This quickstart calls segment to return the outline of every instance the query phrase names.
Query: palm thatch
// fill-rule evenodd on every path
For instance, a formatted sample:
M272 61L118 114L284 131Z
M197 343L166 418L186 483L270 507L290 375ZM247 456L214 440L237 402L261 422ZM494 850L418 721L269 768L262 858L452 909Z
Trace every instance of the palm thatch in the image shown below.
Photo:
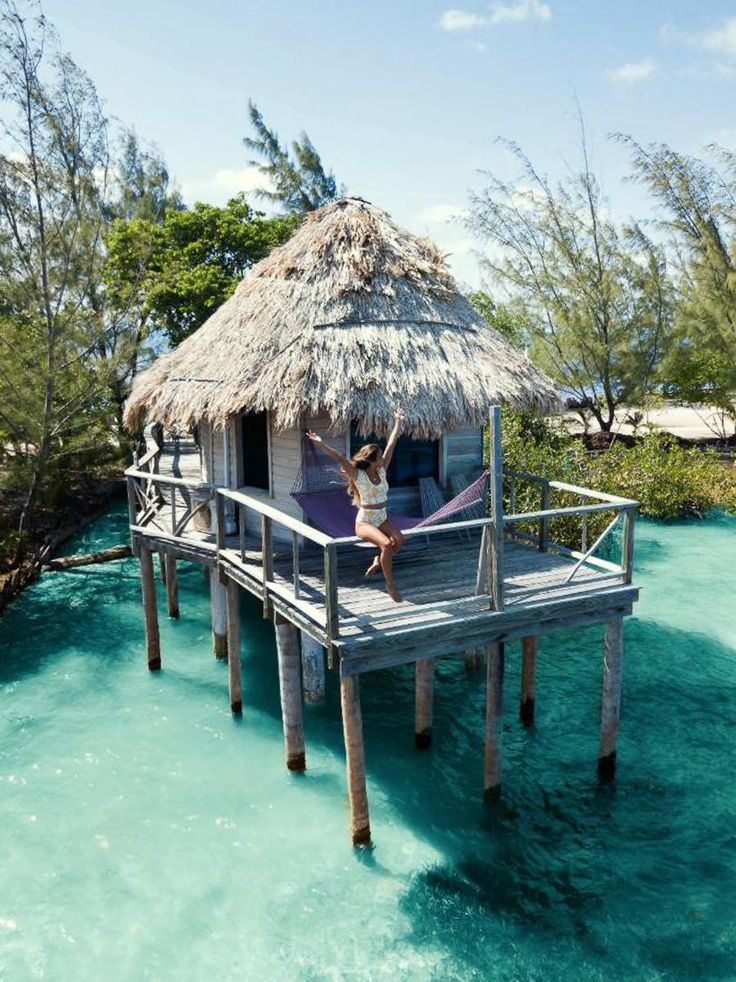
M544 412L558 405L553 382L487 324L457 289L435 244L397 227L383 211L358 198L344 198L309 214L290 240L251 269L232 295L194 334L136 378L125 412L126 426L135 427L146 416L164 423L192 425L203 420L219 425L240 412L271 410L277 430L299 426L304 414L326 413L337 431L357 419L363 432L383 433L391 423L395 406L400 403L406 415L406 430L417 438L435 438L458 427L481 425L493 403Z

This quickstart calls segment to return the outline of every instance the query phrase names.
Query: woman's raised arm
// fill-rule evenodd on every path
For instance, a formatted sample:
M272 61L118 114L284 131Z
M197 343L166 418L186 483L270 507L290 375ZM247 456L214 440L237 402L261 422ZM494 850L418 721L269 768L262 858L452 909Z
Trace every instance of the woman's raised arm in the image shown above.
M306 436L313 442L320 445L322 450L329 456L337 461L345 472L350 476L354 477L356 470L351 461L328 444L324 442L321 436L310 430L306 430Z
M404 416L403 411L399 405L395 413L395 422L387 443L386 447L383 452L384 466L387 470L391 462L398 438L401 432L403 424Z

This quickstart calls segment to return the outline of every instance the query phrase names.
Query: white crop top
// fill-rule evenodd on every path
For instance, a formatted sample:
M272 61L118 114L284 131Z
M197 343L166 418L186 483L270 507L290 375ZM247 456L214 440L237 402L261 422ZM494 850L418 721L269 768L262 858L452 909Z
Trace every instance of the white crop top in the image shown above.
M386 502L389 488L384 467L379 469L380 480L379 484L373 484L366 471L358 469L356 481L359 492L361 505L376 505Z

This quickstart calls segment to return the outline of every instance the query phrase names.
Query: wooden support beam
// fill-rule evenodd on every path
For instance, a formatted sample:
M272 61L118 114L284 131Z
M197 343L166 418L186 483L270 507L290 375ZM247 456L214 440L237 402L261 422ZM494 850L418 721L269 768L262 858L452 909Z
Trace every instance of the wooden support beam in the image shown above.
M287 768L292 771L304 771L306 767L304 734L302 708L301 674L298 631L295 625L276 613L275 620L281 706Z
M179 618L178 583L178 578L176 562L176 558L171 554L167 552L164 555L165 583L166 587L168 613L169 617L175 619Z
M489 435L489 491L491 514L493 525L489 540L490 549L488 574L489 580L489 592L492 610L502 611L504 607L504 563L503 558L504 546L503 495L503 465L501 419L501 410L499 406L492 406L490 412Z
M489 644L487 650L487 681L485 727L484 792L484 801L494 801L500 796L502 763L501 746L503 701L504 643Z
M606 622L604 644L604 662L598 766L598 777L605 782L614 779L616 767L616 748L619 725L623 667L623 618L617 617Z
M415 745L417 749L427 749L431 745L433 718L434 660L429 658L415 663Z
M537 636L527 636L522 639L521 697L520 702L520 718L522 723L526 728L534 725L535 705L535 682L538 641Z
M302 677L305 702L312 704L323 702L326 696L325 687L325 651L323 645L304 632L301 633Z
M468 650L463 654L465 667L470 671L477 670L483 665L482 649L478 648L473 648Z
M241 670L241 630L239 586L229 579L226 588L228 634L227 638L228 658L228 676L230 705L233 714L240 715L242 711Z
M161 580L164 585L166 584L166 573L165 554L164 550L160 549L158 552L159 568Z
M353 846L369 846L371 841L369 814L367 794L362 720L359 691L359 678L354 676L340 677L341 701L346 759L351 834Z
M213 644L213 651L216 658L223 660L227 658L228 651L227 646L227 613L226 588L220 579L217 567L213 566L210 570L210 598Z
M144 612L147 662L149 670L153 671L161 669L160 642L157 606L152 554L150 549L142 542L139 548L139 558L141 569L142 596Z

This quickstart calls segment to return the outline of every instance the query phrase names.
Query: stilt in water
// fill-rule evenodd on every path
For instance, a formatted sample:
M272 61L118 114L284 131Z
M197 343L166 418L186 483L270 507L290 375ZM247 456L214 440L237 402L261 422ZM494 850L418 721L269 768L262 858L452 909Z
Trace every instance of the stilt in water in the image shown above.
M607 622L605 626L603 683L601 713L600 744L597 769L599 778L604 781L614 780L616 766L616 748L619 724L622 683L623 661L623 618L619 616Z
M432 735L433 715L434 659L424 659L416 662L415 671L415 745L417 749L427 749L431 744Z
M464 654L464 661L465 665L468 670L478 670L482 665L482 653L481 649L476 648L474 649L468 649Z
M166 585L166 564L165 559L166 555L164 551L160 549L158 552L159 569L162 583Z
M325 654L324 647L306 633L301 632L302 677L305 702L312 704L321 702L325 700Z
M229 695L232 714L240 715L242 711L241 672L241 631L239 598L239 588L237 584L230 580L226 586L228 634L227 638Z
M165 575L164 580L166 587L168 614L170 618L179 619L178 580L176 561L175 557L169 553L164 553L164 565Z
M287 768L292 771L304 771L306 767L302 706L301 672L298 631L296 627L277 613L275 619L281 706Z
M144 612L147 662L149 670L153 671L161 669L160 642L152 552L142 541L139 547L139 558L141 570L142 597Z
M364 747L358 676L345 676L340 679L341 693L341 701L345 747L352 842L354 846L370 846L371 838L366 782Z
M484 801L495 801L500 795L502 762L501 747L503 699L504 647L503 643L489 644L487 650L487 677L485 737L484 784Z
M538 639L535 635L522 638L521 698L520 703L520 717L522 724L526 727L532 727L534 723L535 709L535 681Z
M210 592L213 646L213 651L216 658L223 660L227 658L227 628L226 589L220 578L218 568L214 565L210 570Z

